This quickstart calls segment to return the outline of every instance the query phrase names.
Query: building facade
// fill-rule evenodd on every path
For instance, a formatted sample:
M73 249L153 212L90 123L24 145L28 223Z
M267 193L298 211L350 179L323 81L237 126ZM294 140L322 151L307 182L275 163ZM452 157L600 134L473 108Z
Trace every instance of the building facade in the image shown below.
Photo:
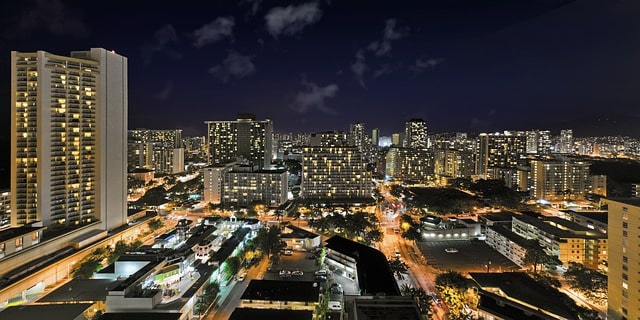
M403 146L407 148L423 149L429 147L429 143L427 131L427 124L425 120L415 118L411 119L405 123L405 138Z
M584 161L575 161L563 159L551 160L544 160L534 159L530 161L530 170L529 189L532 196L541 199L554 200L565 199L569 200L584 197L590 190L589 163Z
M128 170L141 169L152 169L158 174L176 174L184 171L184 149L182 139L182 130L160 130L136 129L128 131Z
M255 115L249 114L239 114L237 119L232 121L206 121L207 127L208 164L219 164L233 162L238 162L265 169L270 168L272 156L273 124L269 119L261 121L255 120Z
M634 198L627 199L607 199L609 214L608 230L610 250L608 264L608 319L617 320L636 319L640 318L640 286L637 285L640 280L640 259L637 253L640 249L640 199Z
M12 226L20 226L41 220L45 225L58 224L72 225L100 220L104 229L113 229L126 223L126 179L127 155L126 142L128 98L127 91L127 58L101 48L93 48L88 51L71 52L70 56L55 55L44 51L11 53L12 146L10 155L16 160L11 167L11 192L13 196L11 211Z
M513 132L506 131L502 133L491 133L489 134L483 133L479 135L478 145L477 168L476 173L482 177L488 177L489 169L494 167L505 168L514 168L525 164L526 152L526 136Z

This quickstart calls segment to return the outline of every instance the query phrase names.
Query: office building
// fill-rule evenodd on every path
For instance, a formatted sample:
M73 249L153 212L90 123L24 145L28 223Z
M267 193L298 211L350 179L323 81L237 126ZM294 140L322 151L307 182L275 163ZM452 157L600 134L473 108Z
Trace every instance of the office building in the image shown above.
M379 147L380 133L379 129L378 128L374 128L373 130L372 128L372 133L371 138L372 142L372 146L376 149Z
M401 138L402 133L393 133L391 136L391 145L394 146L398 146L398 147L402 146L402 136Z
M73 225L99 220L103 229L112 229L122 225L126 222L127 112L128 103L127 88L127 58L101 48L93 48L88 51L71 52L70 56L55 55L44 51L11 53L11 116L12 147L11 186L12 201L11 210L12 226L19 226L41 221L46 225L56 224Z
M576 161L564 159L548 160L534 159L530 161L530 170L529 189L532 196L539 199L554 200L570 200L584 197L590 189L589 163L582 161Z
M207 127L208 164L219 164L233 162L237 162L254 166L264 169L268 169L271 164L272 155L273 123L268 119L260 121L255 120L255 115L251 114L239 114L236 120L230 121L206 121Z
M552 140L551 137L551 132L547 130L531 130L525 132L526 138L526 153L529 154L547 155L551 153Z
M385 158L386 162L386 170L385 175L388 179L392 179L412 184L423 184L433 179L434 175L434 157L432 152L427 149L418 149L391 147L388 151Z
M175 174L183 172L185 167L184 162L184 149L182 141L182 130L178 129L174 130L159 130L137 129L128 131L128 171L141 168L154 170L156 174Z
M435 154L434 170L436 175L449 178L469 178L475 174L475 154L469 151L465 151L444 149L436 149Z
M421 119L413 118L405 123L405 138L403 146L407 148L420 149L424 149L429 147L429 144L427 132L427 124L425 120Z
M640 257L637 253L640 249L640 199L634 198L626 199L607 199L609 215L608 230L610 252L608 262L608 292L607 296L608 308L608 319L617 320L636 319L640 318L640 285Z

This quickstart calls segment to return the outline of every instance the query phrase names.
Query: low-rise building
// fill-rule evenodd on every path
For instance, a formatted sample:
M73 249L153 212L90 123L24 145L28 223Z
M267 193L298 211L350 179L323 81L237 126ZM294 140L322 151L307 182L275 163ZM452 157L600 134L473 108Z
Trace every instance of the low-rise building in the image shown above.
M298 251L309 251L320 246L321 244L321 239L320 235L314 233L298 227L291 225L287 225L284 229L280 236L281 240L287 244L287 248Z
M255 280L251 280L241 297L240 308L247 308L272 309L280 309L303 310L314 311L320 303L320 288L317 282L309 281L264 280Z
M503 255L520 267L522 268L525 266L524 257L526 253L526 240L513 232L505 226L498 225L496 226L491 226L486 228L486 244Z

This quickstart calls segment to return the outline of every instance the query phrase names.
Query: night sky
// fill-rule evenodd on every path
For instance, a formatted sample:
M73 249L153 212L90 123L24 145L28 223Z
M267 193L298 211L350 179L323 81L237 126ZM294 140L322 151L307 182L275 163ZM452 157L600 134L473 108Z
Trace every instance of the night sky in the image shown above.
M412 118L425 118L431 132L458 131L474 132L539 128L552 130L555 135L562 128L572 128L576 136L599 135L640 135L640 20L640 2L635 0L511 0L365 1L345 0L288 2L260 0L195 1L77 1L25 0L0 3L0 101L4 101L0 137L8 137L9 115L10 51L44 50L61 55L100 46L129 58L129 128L183 129L185 135L205 134L205 120L233 120L239 112L255 113L258 119L271 118L277 132L348 130L348 123L363 122L368 130L379 127L383 136L402 130L404 122Z

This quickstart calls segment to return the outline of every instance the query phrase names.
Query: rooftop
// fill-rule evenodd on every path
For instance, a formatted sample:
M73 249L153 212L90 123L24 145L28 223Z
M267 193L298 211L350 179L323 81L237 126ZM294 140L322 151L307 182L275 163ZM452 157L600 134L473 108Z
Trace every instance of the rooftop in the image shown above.
M109 291L122 282L108 279L73 279L38 300L40 302L57 303L55 302L70 303L81 302L85 301L89 302L100 301L105 301Z
M558 315L568 319L576 319L573 311L563 304L558 302L563 301L568 297L554 288L546 287L541 285L525 273L519 272L491 273L472 273L469 274L479 285L482 289L486 290L489 288L498 288L512 301L516 300L535 305L538 308Z
M281 234L281 238L314 238L319 237L319 235L301 228L291 225L287 225L285 229L286 230L287 229L291 231L292 232L284 232Z
M326 247L355 259L357 264L358 281L363 294L369 294L373 295L381 293L390 296L396 296L400 295L399 289L392 273L389 268L388 262L386 256L381 252L373 248L350 240L339 236L334 236L326 240Z
M313 312L308 310L292 310L270 309L237 308L236 308L230 316L229 320L252 320L256 319L265 320L313 320Z
M527 247L527 240L518 235L506 227L501 225L497 225L499 226L495 226L487 227L490 229L496 232L511 241L522 247Z
M0 318L3 320L14 320L35 319L62 320L75 319L83 314L83 312L91 307L93 303L74 303L72 304L58 304L36 305L24 305L9 307L3 311L0 312Z
M353 319L366 320L376 320L380 319L391 320L419 320L423 319L417 306L415 301L410 297L384 296L345 296L345 310L354 315Z
M626 204L633 206L640 207L640 198L632 197L634 198L616 198L606 199L609 200Z
M312 281L297 281L275 280L251 280L240 299L253 300L280 301L315 302L319 301L319 287L317 283Z
M40 230L45 229L45 227L20 226L22 227L16 227L5 229L7 230L0 231L0 242L4 242L14 238L20 237L27 234Z
M607 224L608 222L608 212L606 211L578 211L568 210L568 214L575 215L579 216L598 221L599 222Z

